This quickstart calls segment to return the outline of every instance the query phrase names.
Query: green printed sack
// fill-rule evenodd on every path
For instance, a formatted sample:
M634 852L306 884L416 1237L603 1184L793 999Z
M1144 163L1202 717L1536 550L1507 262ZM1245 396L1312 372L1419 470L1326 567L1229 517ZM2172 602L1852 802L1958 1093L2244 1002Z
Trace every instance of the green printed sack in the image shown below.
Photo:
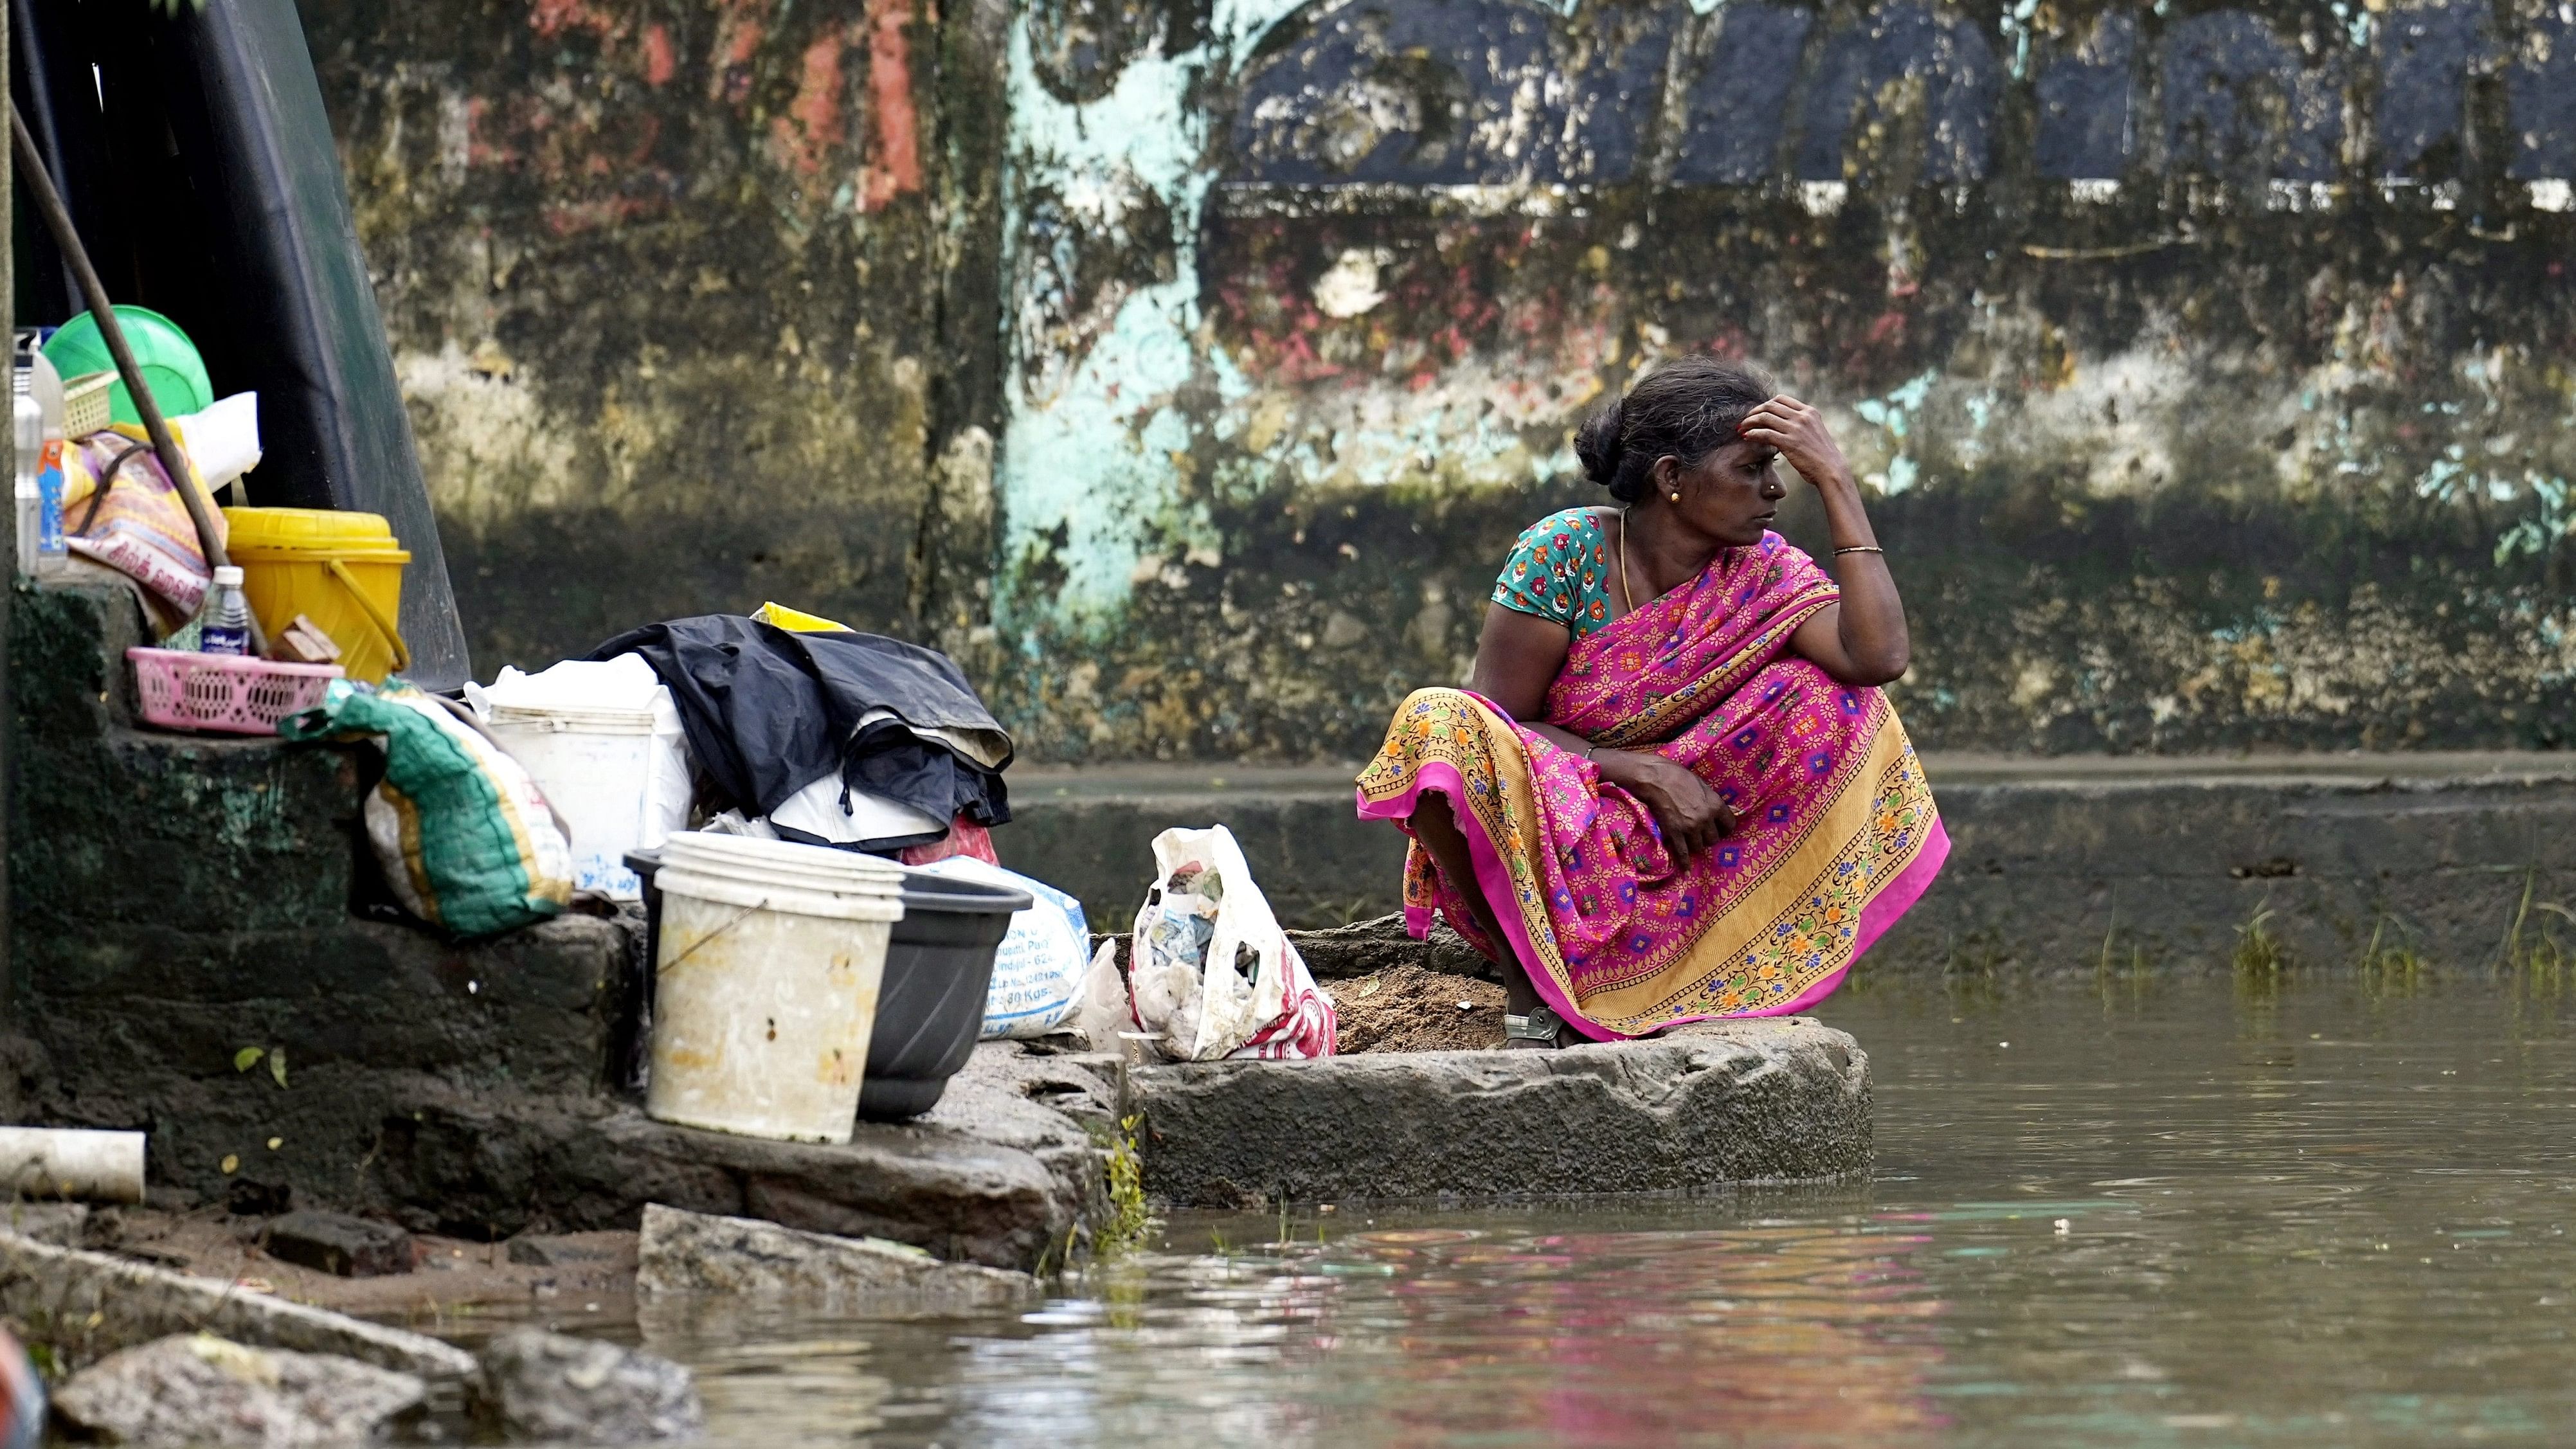
M281 722L278 733L291 740L375 738L386 754L386 775L364 804L365 829L388 883L406 910L461 937L481 936L532 924L563 912L573 893L571 847L542 794L518 762L434 697L398 678L372 691L335 680L321 706Z

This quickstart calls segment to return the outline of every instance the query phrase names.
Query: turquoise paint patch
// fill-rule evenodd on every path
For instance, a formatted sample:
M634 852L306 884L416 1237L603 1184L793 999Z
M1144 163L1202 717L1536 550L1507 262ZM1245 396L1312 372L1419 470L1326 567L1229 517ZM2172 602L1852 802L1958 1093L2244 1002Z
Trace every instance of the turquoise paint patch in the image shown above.
M1212 175L1205 163L1205 121L1190 105L1191 90L1211 64L1238 62L1298 0L1229 0L1216 8L1208 42L1175 56L1143 56L1125 67L1109 95L1081 104L1060 101L1038 81L1028 11L1015 11L1009 40L1010 137L1004 177L1005 213L1016 216L1031 193L1047 189L1114 223L1141 209L1120 202L1146 192L1172 220L1173 281L1142 286L1122 299L1106 332L1064 369L1031 383L1028 357L1015 355L1006 392L1007 417L997 478L1006 570L997 587L996 614L1008 622L1042 614L1057 626L1090 633L1116 620L1131 596L1139 566L1149 553L1216 546L1205 519L1182 513L1180 464L1195 442L1193 426L1171 397L1191 382L1214 382L1222 395L1249 393L1249 383L1198 341L1196 240ZM1024 283L1007 299L1014 338L1045 334L1072 301ZM1040 598L1019 586L1029 569L1051 558L1062 579ZM1017 233L1006 238L1010 275L1020 276Z

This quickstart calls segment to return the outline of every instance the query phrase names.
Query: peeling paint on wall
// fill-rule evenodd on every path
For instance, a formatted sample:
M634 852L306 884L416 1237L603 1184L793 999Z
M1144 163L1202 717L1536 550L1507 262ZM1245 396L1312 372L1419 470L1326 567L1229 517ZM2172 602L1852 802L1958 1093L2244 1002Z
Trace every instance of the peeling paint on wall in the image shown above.
M1598 495L1575 474L1569 435L1584 413L1658 359L1697 349L1760 362L1828 411L1866 483L1914 616L1918 661L1899 698L1923 744L2065 750L2564 743L2576 691L2568 581L2576 404L2576 26L2565 9L2456 1L2205 4L1732 0L891 0L544 0L395 7L368 0L307 15L480 663L541 662L636 620L778 597L955 650L1040 758L1356 756L1409 688L1462 677L1498 559L1530 518Z

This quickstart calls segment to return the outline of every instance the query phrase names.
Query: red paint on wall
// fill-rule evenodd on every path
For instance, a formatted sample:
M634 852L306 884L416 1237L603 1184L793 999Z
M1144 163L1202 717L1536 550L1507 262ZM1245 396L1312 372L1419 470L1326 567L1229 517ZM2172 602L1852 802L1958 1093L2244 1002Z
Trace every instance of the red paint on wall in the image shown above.
M646 81L653 86L658 87L670 82L676 71L676 58L673 45L666 27L658 22L648 27L643 38L643 46Z
M765 27L753 13L759 9L759 0L734 0L721 6L712 51L707 98L738 106L749 99L752 79L750 64L765 36Z
M612 196L585 200L552 202L539 209L541 222L549 232L558 237L568 237L605 228L612 228L657 213L663 209L654 199Z
M614 20L594 8L585 0L534 0L530 16L530 24L540 36L552 37L567 29L584 29L605 39L621 28Z
M838 26L827 26L803 52L798 90L783 115L772 118L772 153L780 165L804 177L820 174L831 151L843 141L841 113L843 34Z
M515 164L519 158L516 148L491 135L491 104L487 98L476 96L466 100L467 161L468 167L483 167Z
M919 152L918 118L912 90L905 26L910 18L910 0L868 0L869 40L868 86L874 141L861 179L860 209L877 210L897 196L922 190L923 176Z

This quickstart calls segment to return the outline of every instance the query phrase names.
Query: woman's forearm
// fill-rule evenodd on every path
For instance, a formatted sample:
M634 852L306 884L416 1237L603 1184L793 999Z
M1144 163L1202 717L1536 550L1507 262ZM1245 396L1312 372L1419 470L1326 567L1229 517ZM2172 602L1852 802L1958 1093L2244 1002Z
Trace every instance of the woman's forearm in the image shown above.
M1900 598L1865 511L1857 484L1847 475L1818 481L1817 490L1825 509L1834 550L1830 563L1843 594L1837 630L1845 653L1854 665L1886 682L1902 675L1910 660L1910 640ZM1844 549L1874 550L1848 553Z
M1554 725L1523 722L1523 727L1531 730L1554 744L1579 756L1590 756L1596 759L1610 752L1597 749L1592 742L1573 732Z
M1523 726L1569 752L1590 759L1606 783L1625 786L1635 782L1640 761L1646 757L1638 752L1599 745L1571 731L1553 725L1524 723Z

